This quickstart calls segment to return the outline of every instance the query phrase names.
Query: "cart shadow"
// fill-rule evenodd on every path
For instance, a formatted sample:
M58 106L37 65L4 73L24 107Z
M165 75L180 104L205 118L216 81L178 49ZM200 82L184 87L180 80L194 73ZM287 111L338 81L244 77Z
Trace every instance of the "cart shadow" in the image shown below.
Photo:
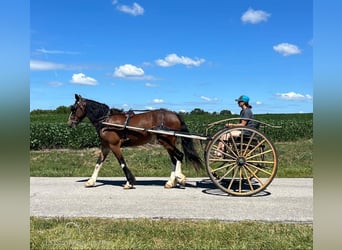
M218 188L217 187L210 179L202 179L202 180L194 182L195 181L190 181L185 184L185 186L178 185L174 188L182 189L189 188L199 188L203 189L202 193L209 195L235 197L225 192L224 192ZM96 180L96 185L91 188L95 188L103 186L115 186L122 187L126 184L126 180L107 180L100 179ZM151 180L137 180L135 186L157 186L164 187L166 180L163 180L153 179ZM262 197L270 195L271 193L267 191L262 191L250 197ZM88 179L83 179L76 181L77 182L84 183L88 181Z
M239 196L234 196L225 192L224 192L220 189L209 179L204 179L200 181L199 180L196 184L196 188L197 187L203 188L202 192L209 195L222 196L237 197ZM271 195L271 193L265 190L251 196L244 196L247 197L263 197Z

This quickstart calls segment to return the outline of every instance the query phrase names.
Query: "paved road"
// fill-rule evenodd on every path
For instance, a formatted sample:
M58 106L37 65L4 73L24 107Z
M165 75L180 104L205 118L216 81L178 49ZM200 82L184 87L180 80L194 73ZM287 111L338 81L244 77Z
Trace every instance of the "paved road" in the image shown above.
M124 179L115 177L98 179L96 187L85 189L84 184L87 178L79 177L60 177L54 178L30 177L30 216L59 217L89 217L124 218L150 218L155 219L164 218L187 219L215 219L229 221L235 221L248 220L309 223L313 223L313 182L312 178L302 179L277 178L273 180L267 190L253 197L235 197L227 195L216 188L207 177L201 178L188 178L188 182L185 188L164 189L163 186L167 179L154 177L150 178L137 177L136 189L130 190L123 190Z

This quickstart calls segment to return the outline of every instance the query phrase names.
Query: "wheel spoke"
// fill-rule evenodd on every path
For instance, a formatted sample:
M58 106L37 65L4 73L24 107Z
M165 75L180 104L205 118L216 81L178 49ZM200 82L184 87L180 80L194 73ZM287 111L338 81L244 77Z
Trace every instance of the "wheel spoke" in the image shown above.
M247 153L249 148L250 147L252 142L255 135L255 132L253 132L253 133L249 138L249 140L246 147L245 148L244 153L243 151L243 156L246 156Z
M221 158L209 158L209 161L214 162L234 162L237 160L233 159Z
M259 156L262 156L271 152L273 152L272 149L269 149L269 150L261 152L262 153L255 154L251 156L245 158L248 160Z
M251 150L250 150L246 156L247 157L252 153L263 144L266 140L265 139L261 141Z
M247 178L248 183L251 190L254 191L254 189L253 185L250 180L250 178L248 178L248 174L245 167L244 169L243 167L243 170L245 174L245 175Z
M259 183L263 186L264 185L262 181L255 173L251 171L252 170L247 167L249 166L245 166L248 171L253 175L253 177L257 179Z
M233 183L234 182L237 171L234 171L233 177L232 177L231 181L230 181L228 186L227 189L230 190ZM237 169L235 168L234 168L235 170Z
M246 163L246 168L247 166L252 167L259 170L260 171L270 176L272 173L265 170L266 169L260 168L252 164Z
M210 169L213 171L211 172L215 172L218 171L222 169L231 167L235 165L235 161L234 163L226 164L224 164L224 165L220 167L215 169Z
M252 161L254 160L248 160L249 163L258 163L262 164L260 163L267 164L274 164L274 161L268 161L256 160Z
M234 151L230 149L233 154L237 157L240 155L238 155L239 149L238 151L237 145L235 141L235 138L232 136L230 136L231 140L232 140L235 151L234 153ZM238 153L235 153L236 152Z

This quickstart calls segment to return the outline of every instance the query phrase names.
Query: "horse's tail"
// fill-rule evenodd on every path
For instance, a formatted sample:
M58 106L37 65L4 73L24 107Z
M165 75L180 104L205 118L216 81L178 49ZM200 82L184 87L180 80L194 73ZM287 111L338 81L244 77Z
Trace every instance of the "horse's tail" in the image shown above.
M192 164L196 171L201 170L199 169L203 168L203 164L201 159L198 154L194 146L193 139L185 137L181 137L181 142L184 154L185 154L185 159ZM178 114L177 115L181 123L181 132L185 132L188 133L189 131L182 117Z

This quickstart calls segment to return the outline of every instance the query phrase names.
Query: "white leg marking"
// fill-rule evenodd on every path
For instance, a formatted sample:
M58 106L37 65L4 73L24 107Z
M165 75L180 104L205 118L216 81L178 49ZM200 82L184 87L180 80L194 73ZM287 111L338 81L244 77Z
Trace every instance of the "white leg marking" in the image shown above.
M166 188L172 188L172 187L176 186L177 182L176 184L176 176L175 171L176 167L172 162L171 165L171 174L169 179L165 185L163 186Z
M95 168L94 169L93 173L89 180L86 182L85 186L88 187L95 186L96 180L98 176L98 174L102 166L102 162L101 164L96 164Z
M182 173L181 168L181 162L177 160L175 173L177 182L182 185L185 185L186 181L186 178L184 174Z

